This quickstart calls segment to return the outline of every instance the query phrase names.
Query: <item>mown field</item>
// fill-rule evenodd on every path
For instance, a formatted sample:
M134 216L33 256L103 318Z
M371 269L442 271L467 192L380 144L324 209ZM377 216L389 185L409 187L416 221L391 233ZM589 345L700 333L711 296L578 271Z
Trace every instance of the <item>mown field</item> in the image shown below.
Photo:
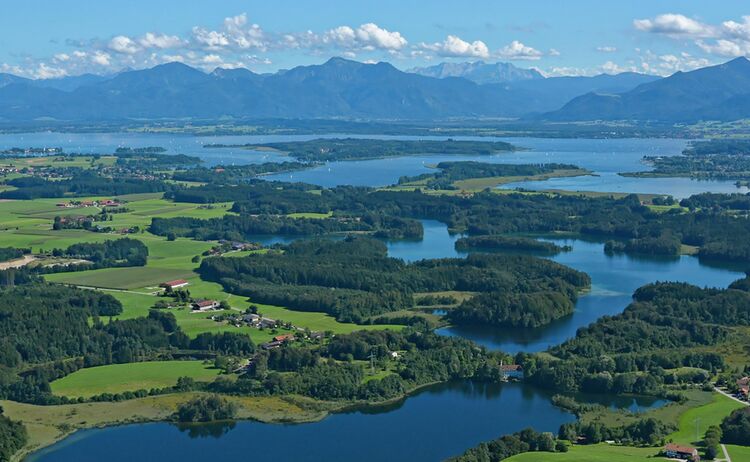
M116 229L138 226L141 232L127 236L143 241L149 248L148 264L144 267L110 268L88 271L47 274L44 279L53 282L106 290L123 303L124 311L120 318L126 319L145 315L158 299L154 294L161 282L176 279L187 279L190 283L188 289L193 297L228 301L233 310L244 311L250 304L250 300L224 292L220 285L202 281L194 271L199 266L192 259L212 247L212 243L180 238L169 242L163 237L153 235L145 231L153 217L172 217L185 216L199 218L218 217L228 213L231 203L214 204L209 207L194 204L174 203L161 198L161 193L128 195L120 197L130 211L112 215L112 221L104 223ZM52 221L56 215L86 215L98 213L97 207L64 209L55 206L63 199L39 199L31 201L0 201L0 239L4 246L29 247L35 252L63 248L79 242L101 242L105 240L121 238L119 233L98 233L82 230L52 230ZM401 328L401 326L362 326L339 322L325 313L292 311L278 306L260 305L262 315L316 331L331 331L335 333L346 333L361 329ZM275 335L272 331L243 327L239 328L209 319L212 313L193 313L188 310L173 310L182 329L193 338L201 332L239 331L246 332L257 343L266 342ZM326 214L303 214L297 216L324 218ZM107 199L111 197L90 197L76 200ZM231 256L243 256L248 252L239 252Z
M73 398L94 396L104 393L117 393L142 389L161 388L175 385L179 377L186 376L191 377L197 381L212 381L221 371L200 361L159 361L108 365L82 369L51 383L52 392L57 395Z

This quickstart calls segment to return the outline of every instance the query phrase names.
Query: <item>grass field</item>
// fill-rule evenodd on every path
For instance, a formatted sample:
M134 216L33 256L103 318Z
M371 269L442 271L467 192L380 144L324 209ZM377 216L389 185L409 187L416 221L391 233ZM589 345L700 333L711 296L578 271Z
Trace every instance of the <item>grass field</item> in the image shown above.
M743 462L750 461L750 447L748 446L726 445L727 451L729 455L733 462Z
M71 398L88 397L105 393L117 393L142 389L161 388L174 385L179 377L188 376L198 381L210 381L219 374L220 370L205 364L201 361L160 361L109 365L82 369L67 376L51 383L52 392L57 395L66 396Z
M728 416L733 410L743 407L742 404L725 396L718 393L714 393L712 402L698 407L692 408L683 413L679 418L679 430L668 437L678 443L689 444L693 444L702 437L709 426L714 425L719 425L724 417ZM696 434L700 437L696 440Z
M665 422L672 422L678 425L678 430L665 438L669 441L689 445L696 445L696 424L699 440L704 435L707 428L712 425L717 425L735 409L743 405L718 393L705 392L698 390L689 390L685 393L689 400L683 405L671 404L649 412L644 417L653 417ZM531 453L523 454L506 459L511 462L622 462L651 460L658 455L660 448L639 448L602 444L595 445L572 445L568 453ZM610 412L598 417L607 425L622 425L631 421L636 417ZM750 462L750 448L735 446L728 446L733 462ZM583 420L594 419L592 415L584 414Z
M522 454L506 459L507 462L629 462L648 461L658 454L659 448L641 448L618 446L603 444L583 446L573 445L567 453L530 452Z

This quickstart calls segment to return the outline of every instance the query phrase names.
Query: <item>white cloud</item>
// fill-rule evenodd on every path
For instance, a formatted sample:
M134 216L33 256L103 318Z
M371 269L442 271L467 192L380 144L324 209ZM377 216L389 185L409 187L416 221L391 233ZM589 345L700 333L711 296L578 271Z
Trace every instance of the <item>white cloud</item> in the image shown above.
M91 56L91 61L95 64L106 67L110 66L111 62L111 57L108 53L101 51L95 51Z
M373 23L362 24L355 32L358 40L362 43L379 49L394 50L399 50L406 46L408 42L399 32L392 32L380 27Z
M138 40L140 46L146 49L152 48L165 49L171 49L178 48L184 45L185 43L180 37L172 35L160 34L149 32Z
M137 44L130 38L123 35L119 35L114 37L109 41L108 48L113 51L118 53L127 54L134 54L138 52L139 48Z
M744 41L735 41L724 39L718 39L711 43L708 43L702 40L695 41L700 49L707 53L727 57L735 57L749 55L750 53L750 42Z
M664 14L651 19L639 19L634 21L634 26L639 30L651 33L664 35L676 39L691 39L696 46L704 53L724 57L750 56L750 16L743 16L740 21L728 20L716 25L700 22L680 14Z
M446 39L442 42L430 44L421 43L419 47L435 52L439 55L445 57L463 57L488 58L490 55L489 49L483 41L478 40L471 42L464 41L460 37L452 35L448 35Z
M596 48L596 51L604 53L612 53L617 51L617 48L613 46L600 46Z
M69 74L64 69L52 67L49 66L44 63L40 63L35 71L32 76L33 78L40 79L44 79L59 78L67 76Z
M229 45L229 38L223 33L215 31L211 31L195 26L192 31L193 33L193 39L199 44L204 46L209 49L218 49Z
M284 38L284 42L288 44L293 48L307 48L318 49L322 46L331 45L346 50L357 50L372 51L376 50L397 51L404 48L409 42L398 32L392 32L373 23L366 23L355 29L345 25L331 29L319 36L310 31L297 35L288 34Z
M632 22L636 29L646 32L680 37L684 36L693 37L708 37L714 34L713 28L708 25L687 17L681 14L670 13L659 15L650 19L637 19Z
M505 59L514 60L538 60L545 54L540 51L532 47L528 46L517 40L515 40L498 51L499 56Z

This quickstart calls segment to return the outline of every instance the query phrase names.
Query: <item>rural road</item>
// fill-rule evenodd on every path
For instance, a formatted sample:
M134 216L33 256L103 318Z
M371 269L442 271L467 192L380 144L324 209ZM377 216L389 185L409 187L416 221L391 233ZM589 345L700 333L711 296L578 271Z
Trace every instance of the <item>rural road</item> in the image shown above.
M724 391L714 387L714 390L719 393L746 406L750 406L750 403L741 400Z
M715 391L736 401L746 406L750 406L750 403L741 400L715 387L714 388ZM725 445L721 443L721 447L724 455L724 458L720 460L717 459L717 462L732 462L728 452Z
M722 452L723 450L724 457L723 461L726 462L731 462L731 459L724 444L721 444Z

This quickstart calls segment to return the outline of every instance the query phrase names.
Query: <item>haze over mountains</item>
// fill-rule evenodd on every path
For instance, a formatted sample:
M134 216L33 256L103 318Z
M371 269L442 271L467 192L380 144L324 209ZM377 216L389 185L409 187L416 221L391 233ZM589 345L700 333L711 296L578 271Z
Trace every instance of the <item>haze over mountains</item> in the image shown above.
M561 121L584 120L655 120L667 122L689 122L701 120L718 120L727 121L750 117L750 62L747 58L741 57L723 64L704 68L689 72L678 72L666 78L638 86L629 91L615 94L604 94L593 92L575 98L558 111L543 116L547 119Z
M408 70L410 72L429 77L439 78L454 77L461 77L482 84L515 82L527 80L544 79L544 76L538 70L520 68L510 63L486 63L482 61L466 62L458 63L446 62L427 67L418 67Z
M387 63L367 64L334 57L322 65L302 66L272 74L257 74L245 69L217 69L209 74L180 63L170 63L143 70L126 71L110 76L85 75L51 80L32 80L0 73L0 121L8 122L42 120L86 121L140 119L296 118L405 119L417 120L464 117L528 118L538 120L567 121L637 119L671 122L708 119L729 120L750 116L750 61L739 58L723 65L673 75L667 78L634 73L588 77L560 77L546 78L536 71L502 63L488 64L483 62L446 64L404 72Z

